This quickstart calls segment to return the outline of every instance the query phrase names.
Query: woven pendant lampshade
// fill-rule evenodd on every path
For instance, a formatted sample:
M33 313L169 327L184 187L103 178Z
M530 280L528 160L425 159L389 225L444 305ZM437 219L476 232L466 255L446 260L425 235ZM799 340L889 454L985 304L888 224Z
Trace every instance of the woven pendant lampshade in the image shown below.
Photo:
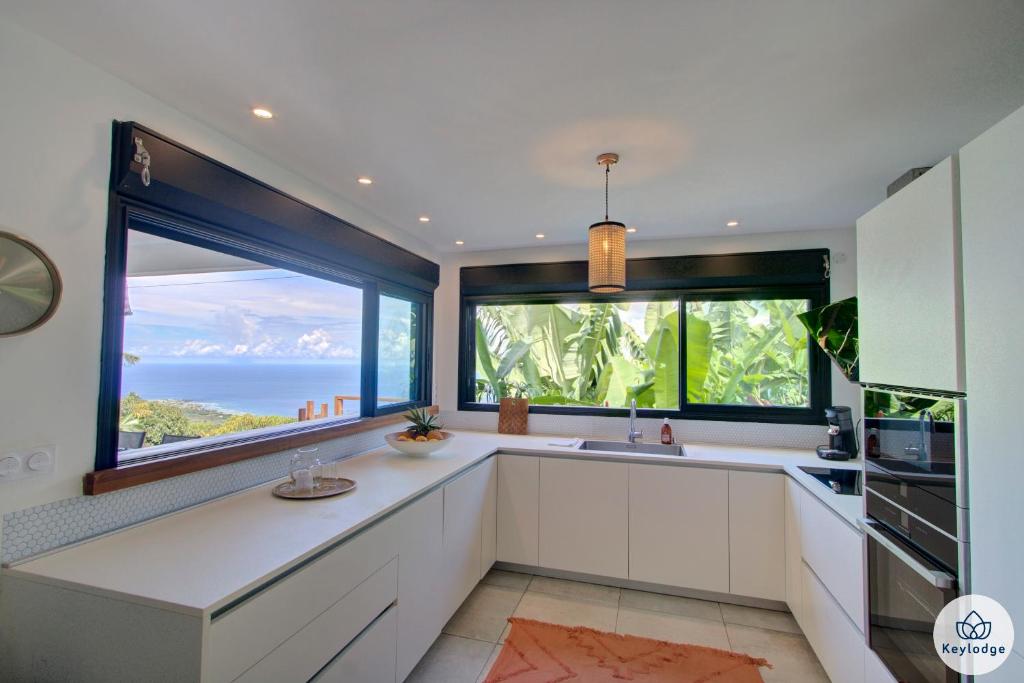
M614 293L624 291L626 282L625 263L625 249L626 227L623 223L612 221L602 221L589 227L589 290L598 293Z
M605 153L597 156L597 164L605 166L605 219L589 226L589 291L597 293L615 293L624 291L626 283L626 226L622 223L608 219L608 181L610 166L618 162L619 156L613 153Z

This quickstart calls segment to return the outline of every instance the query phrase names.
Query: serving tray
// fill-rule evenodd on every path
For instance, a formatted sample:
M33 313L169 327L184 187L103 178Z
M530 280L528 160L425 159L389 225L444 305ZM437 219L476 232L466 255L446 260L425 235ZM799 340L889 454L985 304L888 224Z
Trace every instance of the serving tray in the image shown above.
M274 487L271 492L278 497L290 499L318 499L342 494L352 490L356 487L356 481L345 478L331 478L323 477L319 487L306 491L300 491L296 490L292 481L285 482Z

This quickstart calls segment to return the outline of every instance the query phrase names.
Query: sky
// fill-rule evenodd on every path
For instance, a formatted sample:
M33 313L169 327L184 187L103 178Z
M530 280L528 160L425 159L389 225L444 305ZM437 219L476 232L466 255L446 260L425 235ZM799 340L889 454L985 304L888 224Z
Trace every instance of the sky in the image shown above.
M360 355L362 294L360 289L280 269L261 269L224 272L128 277L128 299L132 314L125 317L124 350L144 359L246 361L272 360L280 362L327 360L338 362L356 362Z

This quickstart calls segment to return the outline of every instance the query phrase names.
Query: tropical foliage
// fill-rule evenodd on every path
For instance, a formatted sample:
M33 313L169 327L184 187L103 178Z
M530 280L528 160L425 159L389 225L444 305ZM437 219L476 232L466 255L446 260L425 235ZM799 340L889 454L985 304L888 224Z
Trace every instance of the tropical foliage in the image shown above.
M777 299L773 300L745 300L691 301L687 303L687 400L692 403L739 405L806 407L810 406L809 353L807 333L798 322L797 315L807 309L807 301L800 299Z
M605 303L481 305L476 308L476 400L489 403L508 396L527 396L533 404L627 407L634 398L641 408L678 409L680 380L679 301L666 301ZM807 308L804 300L777 300L769 301L708 301L687 303L686 334L686 393L688 402L801 406L809 405L807 337L794 316Z
M174 435L200 437L223 435L294 422L293 418L278 416L265 416L246 413L242 414L225 413L185 401L159 400L147 400L134 393L130 393L121 400L119 430L124 431L141 431L146 433L145 445L159 445L164 435Z
M852 297L797 315L820 347L836 365L848 380L856 382L859 378L859 366L858 310L856 297Z
M953 421L955 417L955 405L953 401L946 399L897 394L867 390L864 393L864 412L866 417L884 417L905 419L918 417L925 411L929 411L934 419L940 421Z

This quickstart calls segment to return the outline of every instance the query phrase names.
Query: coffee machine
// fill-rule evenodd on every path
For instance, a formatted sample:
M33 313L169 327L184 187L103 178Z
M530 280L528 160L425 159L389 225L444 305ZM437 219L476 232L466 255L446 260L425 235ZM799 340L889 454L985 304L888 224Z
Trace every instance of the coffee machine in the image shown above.
M829 441L828 445L819 445L816 450L818 457L829 460L848 460L856 457L858 453L858 447L852 417L852 411L850 407L844 406L833 406L825 409L826 418L829 425L828 429Z

